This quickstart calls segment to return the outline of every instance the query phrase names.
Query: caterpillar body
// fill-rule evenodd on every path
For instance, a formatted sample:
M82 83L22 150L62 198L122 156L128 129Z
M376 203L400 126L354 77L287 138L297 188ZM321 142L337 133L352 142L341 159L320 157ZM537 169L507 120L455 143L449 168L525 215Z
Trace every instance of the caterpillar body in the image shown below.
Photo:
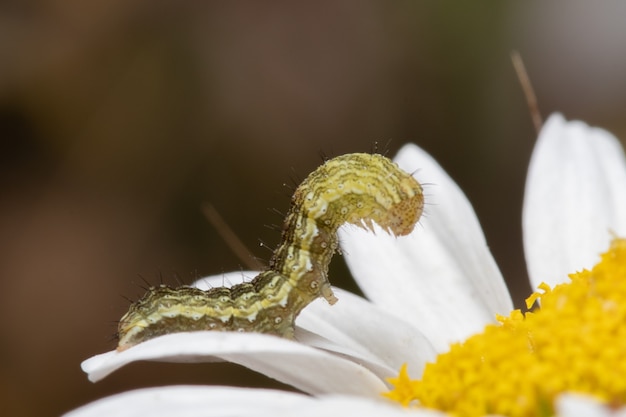
M376 223L388 232L398 236L410 233L421 216L423 208L423 193L420 183L386 157L376 154L357 153L344 155L328 160L309 175L295 191L284 223L281 242L271 257L268 268L250 281L232 286L213 288L207 291L189 287L172 288L165 286L153 287L139 300L133 303L119 322L118 331L118 350L124 350L143 341L162 335L176 332L210 330L262 332L290 338L294 336L295 320L301 310L318 297L324 297L331 305L337 301L327 277L329 263L338 246L337 230L344 222L370 229Z

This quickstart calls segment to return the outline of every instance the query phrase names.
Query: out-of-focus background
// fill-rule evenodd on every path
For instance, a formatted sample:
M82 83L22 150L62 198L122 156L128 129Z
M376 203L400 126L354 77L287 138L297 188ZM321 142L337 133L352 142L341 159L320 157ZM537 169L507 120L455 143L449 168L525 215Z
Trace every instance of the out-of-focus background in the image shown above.
M494 255L506 277L518 307L529 291L522 249L520 219L525 174L535 134L509 55L518 49L527 65L544 116L555 111L599 125L626 139L626 2L417 2L413 1L263 2L9 0L0 3L0 415L54 416L106 395L135 387L182 383L213 383L258 386L275 384L244 369L227 364L179 365L148 363L130 365L95 385L78 368L83 358L112 349L115 324L129 305L122 296L139 297L143 282L191 283L198 276L245 268L203 216L200 204L210 201L257 257L268 259L270 251L258 246L259 239L273 248L280 234L263 226L283 222L271 209L287 209L290 191L282 185L296 182L321 163L320 151L329 156L372 149L374 142L393 155L404 143L415 142L434 155L466 192L478 213ZM334 285L354 288L340 256L334 259L331 272Z

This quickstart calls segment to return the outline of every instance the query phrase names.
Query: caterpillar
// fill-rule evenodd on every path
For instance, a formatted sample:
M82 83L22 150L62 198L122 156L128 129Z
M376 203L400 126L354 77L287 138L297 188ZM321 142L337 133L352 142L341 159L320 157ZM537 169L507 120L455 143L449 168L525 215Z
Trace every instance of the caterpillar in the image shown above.
M208 330L258 332L293 338L296 318L302 309L317 298L324 297L331 306L336 300L327 277L328 267L333 254L338 250L337 229L347 222L373 231L373 221L389 233L399 236L410 233L422 214L424 200L421 185L409 174L403 171L391 160L379 154L354 153L340 156L327 161L308 176L295 190L284 223L281 242L272 255L268 268L250 281L228 287L217 287L206 291L189 287L171 288L163 285L150 288L142 298L132 304L118 324L118 352L160 335L178 332Z

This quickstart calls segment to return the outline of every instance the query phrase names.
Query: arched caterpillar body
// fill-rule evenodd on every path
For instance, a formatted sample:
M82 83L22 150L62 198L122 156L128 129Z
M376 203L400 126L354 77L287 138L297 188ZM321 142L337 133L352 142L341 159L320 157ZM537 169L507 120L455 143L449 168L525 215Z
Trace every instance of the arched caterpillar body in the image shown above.
M261 332L292 338L294 333L295 319L302 309L318 297L324 297L331 305L337 301L327 278L328 265L338 246L337 230L345 222L372 229L374 222L393 235L405 235L411 232L421 215L423 207L422 188L418 182L389 159L381 155L356 153L340 156L329 160L309 175L295 191L284 223L281 243L274 252L269 263L269 268L250 281L232 286L215 288L206 291L190 287L172 288L162 286L150 289L144 297L134 303L120 321L118 328L118 350L124 350L143 341L165 334L187 331L212 330Z

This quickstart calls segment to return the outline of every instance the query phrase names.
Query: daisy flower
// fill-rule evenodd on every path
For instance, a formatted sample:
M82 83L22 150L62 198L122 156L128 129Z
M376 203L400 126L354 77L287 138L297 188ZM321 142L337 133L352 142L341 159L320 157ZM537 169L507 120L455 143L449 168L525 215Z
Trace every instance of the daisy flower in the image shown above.
M317 299L298 316L295 341L254 333L209 332L179 333L155 338L121 352L113 351L87 359L82 366L92 382L137 359L182 362L227 361L237 363L293 386L312 396L269 390L216 387L162 387L127 392L95 402L72 412L67 416L134 415L147 412L153 415L288 415L350 414L355 415L442 415L448 412L460 415L584 415L607 415L626 400L626 325L626 242L616 239L595 267L596 256L609 246L610 233L626 236L626 162L619 142L607 132L553 115L545 124L533 154L528 175L523 218L525 251L532 284L540 289L528 301L541 300L542 310L525 314L514 310L504 282L490 253L474 211L461 190L429 155L415 145L406 145L394 160L428 187L429 210L411 236L396 239L379 230L374 235L349 226L339 231L347 263L367 299L334 288L340 301L332 307ZM380 395L408 406L407 410ZM201 287L211 284L211 279L196 284ZM214 278L220 286L225 277Z

